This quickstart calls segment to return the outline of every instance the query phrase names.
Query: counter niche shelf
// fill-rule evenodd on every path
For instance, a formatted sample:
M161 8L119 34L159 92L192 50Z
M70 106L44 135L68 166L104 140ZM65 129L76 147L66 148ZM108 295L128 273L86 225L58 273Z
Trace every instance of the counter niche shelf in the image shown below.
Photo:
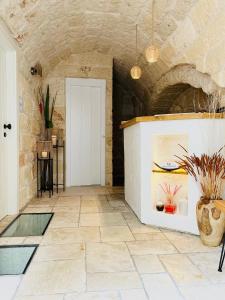
M176 169L172 170L168 170L157 165L155 162L161 162L159 163L166 162L175 163L175 157L182 157L183 149L178 145L183 145L184 149L188 149L189 142L189 138L187 134L183 132L182 133L168 132L167 134L163 133L154 134L151 140L152 142L151 148L152 148L151 164L152 168L152 177L150 181L151 195L150 193L152 213L157 212L157 203L163 203L164 207L163 211L160 211L160 215L156 214L160 218L162 223L166 222L165 217L168 221L174 219L174 222L179 223L178 217L186 216L188 212L189 201L188 196L189 182L186 170L179 168L176 163ZM182 211L182 206L185 198L185 212ZM175 194L172 193L179 187ZM168 190L170 192L164 192ZM166 201L171 198L171 200Z

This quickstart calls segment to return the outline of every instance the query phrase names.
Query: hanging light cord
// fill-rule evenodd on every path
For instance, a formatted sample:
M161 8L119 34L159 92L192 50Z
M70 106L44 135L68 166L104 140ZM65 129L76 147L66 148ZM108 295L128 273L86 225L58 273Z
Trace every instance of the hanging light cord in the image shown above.
M152 29L152 45L154 45L154 0L152 0L152 21L151 19L152 23L151 25Z
M137 52L137 27L138 25L136 23L136 65L138 60L137 55L138 57Z

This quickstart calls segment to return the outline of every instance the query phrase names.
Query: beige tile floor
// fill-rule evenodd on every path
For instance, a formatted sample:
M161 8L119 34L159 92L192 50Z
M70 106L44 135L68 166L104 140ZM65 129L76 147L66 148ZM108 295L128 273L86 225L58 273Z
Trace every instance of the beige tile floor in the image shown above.
M202 245L199 237L141 224L124 200L122 188L83 187L85 188L72 188L50 199L44 198L32 200L24 212L54 212L54 216L44 236L40 237L8 238L0 238L0 245L36 243L40 245L25 275L17 276L0 276L0 300L6 300L103 300L163 300L169 299L174 300L183 299L192 300L211 299L212 294L218 298L225 299L225 267L223 273L217 272L220 248L209 248ZM0 222L0 230L4 229L13 217L9 216Z

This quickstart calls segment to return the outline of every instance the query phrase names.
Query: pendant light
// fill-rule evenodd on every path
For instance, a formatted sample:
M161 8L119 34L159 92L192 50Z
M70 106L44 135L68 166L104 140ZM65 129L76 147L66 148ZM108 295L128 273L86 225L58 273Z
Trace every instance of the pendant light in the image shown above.
M136 64L131 68L130 73L131 77L135 80L141 79L140 78L142 74L141 68L138 66L137 61L137 55L138 57L137 50L137 24L136 27Z
M152 0L152 16L151 33L151 39L152 39L151 43L145 51L145 55L148 62L151 63L157 62L159 58L160 54L159 48L155 45L154 44L154 6L155 2L156 1Z

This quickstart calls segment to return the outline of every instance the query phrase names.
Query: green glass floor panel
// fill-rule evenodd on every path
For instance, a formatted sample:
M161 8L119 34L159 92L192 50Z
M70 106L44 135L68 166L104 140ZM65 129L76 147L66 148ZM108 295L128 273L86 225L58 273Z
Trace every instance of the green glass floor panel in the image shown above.
M25 214L25 213L17 216L17 218L13 220L5 230L1 233L1 237L16 237L35 236L39 236L43 235L47 228L53 216L53 213L29 213Z
M18 246L0 246L0 275L15 275L24 274L31 261L34 254L38 246L39 245L20 245Z

